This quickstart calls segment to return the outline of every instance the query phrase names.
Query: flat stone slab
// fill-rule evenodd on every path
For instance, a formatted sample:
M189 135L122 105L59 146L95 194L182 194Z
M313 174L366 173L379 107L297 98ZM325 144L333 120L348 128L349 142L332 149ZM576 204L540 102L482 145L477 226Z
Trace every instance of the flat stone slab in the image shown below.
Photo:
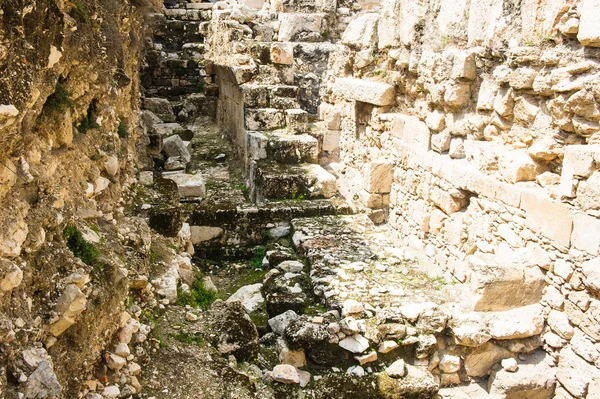
M163 178L168 179L174 181L177 185L179 193L182 198L199 197L203 198L206 196L206 192L205 181L202 175L198 173L194 175L182 173L163 173Z
M391 105L395 103L395 97L396 91L394 86L381 82L352 78L339 78L335 81L333 89L335 94L349 100L354 100L380 106Z

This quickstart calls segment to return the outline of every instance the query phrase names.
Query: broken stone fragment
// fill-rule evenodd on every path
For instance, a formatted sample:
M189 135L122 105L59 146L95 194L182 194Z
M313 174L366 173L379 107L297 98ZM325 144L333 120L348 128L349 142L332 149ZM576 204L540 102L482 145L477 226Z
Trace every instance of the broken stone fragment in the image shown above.
M339 346L353 353L361 353L369 348L369 344L368 340L359 334L355 334L357 335L350 336L343 339L339 342Z
M109 353L110 354L106 354L105 359L106 362L108 367L112 370L119 370L124 367L126 363L126 359L120 356L115 354Z
M24 391L24 398L29 399L44 398L59 397L62 391L62 388L53 370L51 363L47 360L42 360L32 374L28 377Z
M404 377L406 373L404 360L400 359L394 362L389 366L386 369L386 373L392 378L400 378Z
M75 284L69 284L65 289L57 301L56 311L60 313L60 318L48 327L50 332L55 336L59 336L68 328L75 323L76 318L86 309L87 299L85 295Z
M263 284L261 283L256 283L258 284L248 285L240 288L232 295L227 299L227 302L239 301L244 307L248 313L251 313L258 310L264 309L265 301L261 291Z
M286 364L281 364L276 366L275 366L272 372L272 377L274 381L286 384L300 384L300 378L297 370L294 366Z
M23 277L23 273L20 267L15 264L9 260L0 258L0 294L6 293L10 292L21 284Z

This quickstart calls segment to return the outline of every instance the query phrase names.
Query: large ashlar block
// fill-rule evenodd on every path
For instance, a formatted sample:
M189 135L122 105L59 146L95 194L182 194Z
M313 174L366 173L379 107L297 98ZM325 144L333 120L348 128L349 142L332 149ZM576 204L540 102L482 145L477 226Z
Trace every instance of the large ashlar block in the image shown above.
M596 0L582 0L579 10L580 12L580 24L577 39L585 46L600 47L600 2Z
M391 192L391 185L393 180L394 166L393 162L389 161L378 161L367 164L364 175L365 179L365 189L370 193L386 194Z
M503 18L504 4L504 0L480 0L472 3L469 8L469 17L467 30L468 32L468 41L469 45L488 45L493 41L497 28L500 23L504 24Z
M576 213L573 218L573 231L571 239L573 247L587 252L593 255L600 254L600 219L594 217L583 213Z
M526 213L526 226L535 232L539 233L565 247L569 247L571 239L571 234L573 226L573 217L568 207L561 203L548 198L544 192L523 191L521 198L521 207Z
M434 186L430 193L430 198L434 203L437 206L445 213L448 215L457 212L466 205L467 201L463 194L456 190L452 190L450 191L444 190L437 186Z
M391 124L391 131L393 135L401 139L404 143L414 147L417 151L424 152L429 151L431 143L431 133L426 123L413 116L401 114L387 114L392 123Z
M544 326L544 320L543 309L540 303L499 312L493 312L487 313L491 336L497 340L514 339L518 339L530 337L540 334L543 330Z
M513 260L490 254L480 254L467 257L467 277L472 291L475 297L474 311L503 311L537 303L541 300L545 283L543 274L537 266L531 267L524 266L517 259Z
M394 86L381 82L352 78L337 78L333 87L335 94L348 100L353 100L380 106L391 105L395 103L395 97L396 91Z
M360 14L350 21L348 26L342 36L342 42L343 44L357 48L370 48L374 46L377 41L377 27L379 19L379 15L375 13L368 13L366 14Z

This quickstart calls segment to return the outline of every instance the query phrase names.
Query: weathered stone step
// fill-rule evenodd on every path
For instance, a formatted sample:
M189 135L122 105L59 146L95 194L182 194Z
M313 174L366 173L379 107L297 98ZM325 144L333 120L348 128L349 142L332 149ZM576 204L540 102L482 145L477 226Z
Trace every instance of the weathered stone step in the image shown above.
M320 166L315 164L286 165L265 161L257 161L251 173L251 190L252 196L258 203L268 200L299 199L318 198L330 198L336 195L337 191L337 187L336 178Z
M169 19L185 21L206 21L211 19L211 13L206 10L202 9L184 8L173 8L171 9L165 9L164 15Z
M214 247L219 248L237 246L259 245L264 243L266 237L271 235L270 230L276 228L289 230L289 224L292 219L300 217L315 217L331 215L346 215L351 214L356 210L344 200L336 198L331 199L311 200L296 201L298 200L271 202L258 205L246 204L242 205L224 204L217 206L204 202L188 206L187 221L191 227L192 241L198 251L203 248L207 258L216 256L210 252L206 252L206 248Z
M267 159L273 160L282 163L289 164L314 163L318 163L319 145L318 140L310 135L306 134L301 134L297 135L285 130L283 131L265 132L268 140L267 151Z

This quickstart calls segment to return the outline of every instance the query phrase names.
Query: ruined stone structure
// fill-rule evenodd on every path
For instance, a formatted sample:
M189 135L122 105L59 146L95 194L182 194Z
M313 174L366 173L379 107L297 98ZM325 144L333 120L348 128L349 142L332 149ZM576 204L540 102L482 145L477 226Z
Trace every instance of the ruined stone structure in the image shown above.
M317 0L165 1L163 5L144 0L10 1L0 6L0 202L0 396L8 398L172 398L198 396L208 398L600 398L600 2L596 0L418 0Z

